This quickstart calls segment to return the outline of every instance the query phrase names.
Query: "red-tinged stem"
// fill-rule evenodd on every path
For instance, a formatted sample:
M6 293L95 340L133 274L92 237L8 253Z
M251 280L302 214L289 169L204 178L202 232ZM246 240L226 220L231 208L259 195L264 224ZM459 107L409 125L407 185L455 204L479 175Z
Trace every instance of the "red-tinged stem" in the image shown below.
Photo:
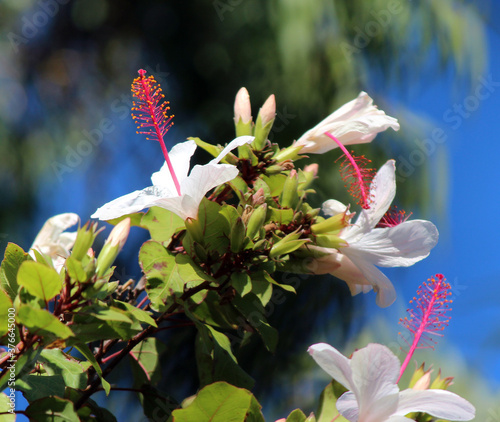
M401 367L399 376L397 380L397 384L399 382L415 351L416 350L422 336L429 323L429 319L433 311L437 296L436 293L432 295L432 297L429 301L425 310L423 314L422 319L418 328L414 335L414 339L407 355ZM439 291L443 282L443 277L438 275L438 280L437 285L433 288L434 292L440 292Z
M103 364L117 356L122 352L122 349L117 352L110 355L105 358L103 358L101 362L103 363Z
M327 136L335 142L336 142L339 147L347 158L348 158L356 172L359 181L362 182L363 178L360 170L359 167L354 159L342 143L334 136L330 133L329 132L325 132L326 137ZM369 203L368 198L364 189L361 189L361 193L363 201L364 205L365 204Z
M146 295L137 306L137 308L142 308L142 307L147 301L149 299L147 295Z
M143 87L152 121L157 135L158 140L161 146L163 154L165 158L168 167L176 188L178 195L181 196L181 191L179 183L172 165L163 139L163 135L156 119L153 104L153 100L150 95L150 92L148 87L144 81L146 71L141 69L139 72L141 83Z

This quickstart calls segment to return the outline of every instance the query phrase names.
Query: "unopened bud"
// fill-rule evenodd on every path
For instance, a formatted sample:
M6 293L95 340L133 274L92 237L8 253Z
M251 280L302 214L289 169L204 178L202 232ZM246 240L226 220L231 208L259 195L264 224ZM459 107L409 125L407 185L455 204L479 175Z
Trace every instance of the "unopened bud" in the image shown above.
M312 163L314 164L310 164L304 167L303 171L307 173L312 173L315 178L318 174L319 166L317 163Z
M348 226L351 214L341 213L327 219L321 222L312 225L311 230L314 234L318 234L329 233L333 234L337 233L344 228Z
M430 385L431 376L431 372L429 369L421 378L416 381L412 388L414 390L426 390L428 389Z
M103 276L109 269L111 267L117 256L123 247L127 239L129 234L131 221L130 218L125 218L113 228L104 245L97 259L96 270L98 276Z
M91 223L87 222L83 227L79 228L77 232L77 236L72 250L71 256L79 261L80 261L87 255L89 250L93 244L96 237L100 230L97 230L97 223Z
M235 99L234 108L235 123L237 123L241 120L243 123L247 123L252 120L251 111L251 106L249 94L246 88L242 87L238 92Z
M281 194L280 201L280 205L285 208L295 208L297 205L299 200L298 193L298 176L296 170L291 170L291 171L283 186L283 190Z
M274 157L275 160L279 163L280 163L287 160L295 160L299 158L299 151L303 148L300 146L291 146L286 148L285 148L278 152Z
M267 204L264 203L261 207L254 209L252 213L248 219L246 235L252 240L257 236L260 230L263 226L266 219L267 209Z
M262 150L266 144L267 138L271 130L276 114L276 106L275 97L273 93L266 101L260 110L257 119L255 126L255 138L252 144L255 150Z
M249 95L247 90L243 86L238 92L235 99L234 108L234 119L236 131L236 136L252 135L252 126L251 105Z
M263 204L265 202L265 198L264 189L260 187L254 195L252 195L252 204L255 208L256 207Z
M290 253L296 250L302 246L307 243L311 241L308 239L299 239L301 233L298 229L297 231L290 233L282 239L272 246L271 250L269 254L270 258L274 258L280 256Z
M230 241L230 246L231 252L236 253L240 252L243 248L245 237L245 226L243 222L241 217L238 217L233 226L231 230Z

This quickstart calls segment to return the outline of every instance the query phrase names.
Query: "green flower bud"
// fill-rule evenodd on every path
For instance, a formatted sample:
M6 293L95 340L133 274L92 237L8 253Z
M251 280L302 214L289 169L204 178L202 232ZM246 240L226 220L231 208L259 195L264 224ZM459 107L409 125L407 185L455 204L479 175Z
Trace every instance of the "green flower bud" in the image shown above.
M275 243L271 249L269 256L272 258L290 253L296 250L302 246L306 243L310 242L310 239L298 239L302 234L300 230L297 230L291 233L290 233L282 239Z
M123 247L129 235L131 219L129 218L125 218L113 228L102 249L97 259L96 270L98 277L103 276L109 269L111 267L117 256Z
M191 236L193 240L199 243L203 243L203 230L200 224L199 220L192 218L187 218L185 221L185 226L188 232Z
M275 160L279 163L280 163L287 160L291 160L293 161L299 158L299 152L302 148L302 146L295 146L291 146L283 149L277 153L274 157Z
M267 204L263 204L262 206L255 209L254 210L248 219L247 226L246 235L252 240L257 236L260 230L263 226L266 220L267 208Z
M312 225L311 230L314 234L331 233L338 233L342 229L348 226L350 216L345 213L340 213L321 222Z
M280 199L280 203L282 207L290 208L294 209L298 204L299 200L298 191L298 176L296 170L291 170L289 177L285 181L281 195Z
M230 246L231 252L236 253L240 252L243 248L244 243L245 239L245 226L241 218L242 217L238 217L231 230L230 241Z
M99 231L103 229L97 230L97 223L91 223L87 222L84 226L78 229L77 234L76 240L72 250L71 256L79 261L80 261L86 256L88 251L92 246L97 235Z
M339 249L339 248L348 246L348 243L343 239L335 235L319 235L315 237L316 243L316 245L323 247Z
M275 119L276 113L276 107L275 96L271 95L266 101L260 110L257 119L254 132L255 138L252 144L255 150L259 151L263 149L266 144L267 138L269 134Z

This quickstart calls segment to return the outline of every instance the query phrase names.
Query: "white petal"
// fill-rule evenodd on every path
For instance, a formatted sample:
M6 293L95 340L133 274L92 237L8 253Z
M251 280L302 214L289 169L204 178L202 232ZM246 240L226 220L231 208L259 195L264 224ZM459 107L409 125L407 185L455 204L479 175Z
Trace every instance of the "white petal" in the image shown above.
M225 164L209 164L201 166L197 165L193 168L190 175L181 186L181 191L185 194L190 196L199 204L206 193L215 187L227 182L235 178L239 172L236 166Z
M339 201L334 199L330 199L330 200L325 201L322 206L322 211L325 215L332 216L337 215L343 213L347 210L347 206L342 203Z
M346 282L353 296L361 292L367 292L372 289L372 285L357 266L345 255L332 250L330 255L316 259L317 263L315 262L318 270L327 270L325 271L313 272L316 274L321 274L328 273Z
M360 233L365 233L377 225L381 219L390 207L396 193L395 168L395 160L388 160L379 170L375 176L370 186L370 194L373 199L368 210L362 210L359 217L351 230L347 231L350 237Z
M197 147L195 142L192 139L185 142L176 144L169 153L169 157L175 173L180 185L187 176L190 166L190 160ZM162 186L166 187L173 192L177 192L175 186L174 182L167 164L166 161L159 171L152 174L151 180L154 186Z
M399 130L399 125L396 119L385 114L382 110L378 110L373 104L373 101L365 92L361 92L356 99L347 103L318 124L299 138L295 145L303 145L302 153L323 153L328 151L337 147L337 144L323 133L329 132L335 136L343 145L371 142L377 134L391 127L395 130Z
M424 220L411 220L394 227L373 229L368 233L361 237L355 242L349 242L348 252L346 247L342 251L350 254L355 253L366 261L378 266L389 267L405 267L410 266L421 260L429 255L430 251L437 243L439 235L436 227L431 222Z
M32 248L36 246L40 246L47 245L53 243L57 241L62 232L69 228L78 223L79 219L78 215L73 213L64 213L52 217L47 220L36 237L33 243Z
M351 359L352 378L358 390L357 395L360 413L364 413L368 410L373 413L383 414L387 417L393 414L396 409L397 403L397 396L399 389L396 383L399 373L400 367L400 363L397 357L385 346L378 344L370 344L364 348L357 350L353 355ZM390 399L384 400L384 397L396 395L396 399Z
M376 301L377 305L381 307L386 307L391 305L396 299L396 293L394 287L389 279L379 270L367 260L366 254L362 251L356 250L350 247L342 248L342 251L362 273L367 281L372 285L374 290L377 294Z
M397 416L392 416L385 422L415 422L414 419L411 419L403 416L399 416L395 415Z
M337 400L336 405L338 412L346 419L351 422L357 422L359 417L359 406L356 397L353 392L349 391L345 393Z
M400 399L397 412L395 414L400 415L404 415L410 412L424 412L436 417L456 421L467 421L473 419L475 415L475 409L473 405L461 397L451 392L437 389L425 390L416 390L408 389L400 392Z
M109 220L120 217L124 215L131 214L156 205L158 200L164 193L160 187L154 186L142 190L138 190L118 198L100 207L91 217L92 218L103 220Z
M242 145L251 143L254 139L254 137L252 136L240 136L231 141L221 152L218 156L209 162L209 164L218 164L229 152Z
M320 367L329 375L348 389L356 393L357 391L352 379L352 373L348 358L347 358L331 346L325 343L320 343L312 345L308 349L309 353Z

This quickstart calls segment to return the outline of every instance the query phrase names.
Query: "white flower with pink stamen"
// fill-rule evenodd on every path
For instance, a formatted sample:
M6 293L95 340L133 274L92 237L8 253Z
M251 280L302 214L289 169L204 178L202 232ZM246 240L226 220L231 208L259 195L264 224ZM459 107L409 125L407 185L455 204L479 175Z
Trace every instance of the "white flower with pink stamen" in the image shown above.
M408 267L428 256L431 250L437 243L439 235L436 227L431 222L424 220L416 220L404 221L394 226L377 227L390 207L396 193L395 172L395 160L389 160L376 174L371 184L369 193L370 201L368 209L362 209L360 214L355 223L342 230L338 236L345 241L345 246L338 249L317 247L315 249L328 254L315 260L309 268L316 274L329 273L347 283L353 295L363 292L365 293L373 289L377 292L377 304L382 307L386 307L393 303L396 298L396 293L391 281L376 267ZM338 205L338 201L326 201L323 205L323 212L328 215L333 215L348 207Z
M218 164L226 154L239 146L253 142L254 137L250 136L242 136L231 141L217 157L205 165L195 165L188 176L190 160L196 149L196 143L191 140L175 145L171 150L169 154L173 170L179 183L180 194L179 194L167 162L159 171L154 173L151 178L153 186L127 194L108 203L99 208L91 217L103 220L108 220L137 212L150 207L156 206L168 209L184 219L197 217L199 205L206 193L212 189L235 178L239 172L236 166L228 164Z
M349 390L337 400L336 406L340 414L350 422L402 422L414 420L404 416L412 412L424 412L438 418L455 421L468 421L474 418L475 414L474 406L461 397L451 392L439 389L421 390L407 389L400 392L397 381L401 368L399 360L388 347L378 344L371 344L354 352L351 359L345 357L333 347L323 342L309 347L308 351L319 366L329 375Z

